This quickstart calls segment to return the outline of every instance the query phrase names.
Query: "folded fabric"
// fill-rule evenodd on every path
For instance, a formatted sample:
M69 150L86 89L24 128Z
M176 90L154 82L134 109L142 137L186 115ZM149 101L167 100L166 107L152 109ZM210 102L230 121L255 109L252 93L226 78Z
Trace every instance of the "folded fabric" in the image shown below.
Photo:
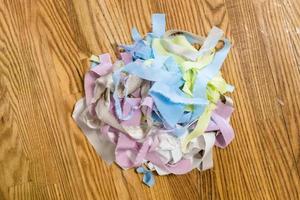
M223 35L223 31L214 26L206 38L181 30L165 30L166 23L164 14L152 14L152 31L143 38L136 28L132 28L132 36L134 43L130 45L120 45L119 49L124 50L119 54L120 58L113 62L109 54L94 55L90 57L91 67L85 76L84 83L85 97L79 100L75 105L72 116L98 154L109 164L114 162L124 169L136 168L137 173L143 174L143 182L151 188L154 184L154 170L159 175L175 174L179 175L187 173L194 169L205 170L213 167L213 146L224 148L234 139L234 132L229 122L233 111L233 102L225 94L233 91L234 87L226 83L220 71L222 65L231 47L230 43ZM194 45L201 45L200 49L195 48Z

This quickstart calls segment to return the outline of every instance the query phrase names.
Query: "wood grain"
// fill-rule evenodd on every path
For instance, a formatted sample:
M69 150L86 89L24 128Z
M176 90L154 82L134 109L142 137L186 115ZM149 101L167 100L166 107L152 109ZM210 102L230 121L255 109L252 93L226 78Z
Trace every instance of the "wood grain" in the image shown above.
M0 0L0 199L241 199L300 199L300 23L300 0L184 0L79 0ZM151 29L150 15L155 12L163 12L167 14L167 27L191 31L200 35L206 35L213 25L221 27L234 44L223 68L223 73L227 81L235 85L236 89L232 96L236 110L231 120L237 136L234 141L226 150L214 149L214 169L203 172L194 171L186 175L156 177L156 186L150 189L141 184L141 177L132 170L123 171L115 165L107 166L97 155L71 117L73 105L83 94L83 77L88 67L85 62L91 53L98 54L104 52L114 53L114 44L131 43L130 30L134 25L144 34Z

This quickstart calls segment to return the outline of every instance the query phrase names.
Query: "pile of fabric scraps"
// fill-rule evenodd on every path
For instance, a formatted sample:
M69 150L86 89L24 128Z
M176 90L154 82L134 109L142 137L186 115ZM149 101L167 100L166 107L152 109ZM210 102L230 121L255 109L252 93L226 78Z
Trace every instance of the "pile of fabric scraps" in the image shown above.
M137 168L138 173L144 174L143 182L149 186L154 184L153 171L160 175L174 174L178 175L188 173L193 169L204 170L211 168L213 164L212 151L214 146L225 148L234 138L233 130L229 122L233 109L232 100L223 94L233 91L233 86L226 83L221 74L220 69L230 49L231 44L224 36L223 31L214 26L206 38L181 30L173 30L165 31L165 14L152 14L152 31L142 38L136 28L132 28L132 37L135 42L131 45L120 45L119 59L113 63L109 54L90 57L91 66L84 78L85 97L77 102L74 109L73 117L99 155L109 164L116 162L122 169Z

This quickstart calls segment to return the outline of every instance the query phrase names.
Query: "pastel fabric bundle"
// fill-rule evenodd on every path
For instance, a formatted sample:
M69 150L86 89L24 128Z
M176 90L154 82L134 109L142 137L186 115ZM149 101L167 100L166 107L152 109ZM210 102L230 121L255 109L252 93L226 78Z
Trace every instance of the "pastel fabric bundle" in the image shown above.
M233 91L233 87L225 82L221 75L220 69L230 49L230 43L223 35L223 31L214 26L206 38L197 36L189 32L178 30L165 31L165 14L152 14L152 31L143 38L134 27L132 31L132 37L135 42L131 45L120 45L123 51L120 55L120 59L113 62L109 54L105 54L90 57L91 67L86 74L84 80L85 97L77 102L74 109L73 117L99 155L109 164L116 162L122 169L137 168L138 173L144 174L143 182L149 186L154 184L153 170L159 175L175 174L179 175L187 173L193 169L204 170L213 167L212 150L214 146L225 148L234 138L233 130L229 122L233 109L231 99L224 94ZM199 50L194 46L200 46Z

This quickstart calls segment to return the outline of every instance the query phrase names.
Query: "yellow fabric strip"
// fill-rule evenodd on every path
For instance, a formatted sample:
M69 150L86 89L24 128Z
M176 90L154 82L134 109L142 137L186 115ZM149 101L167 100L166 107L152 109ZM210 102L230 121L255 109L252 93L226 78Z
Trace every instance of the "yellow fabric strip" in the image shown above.
M210 54L206 54L203 56L198 58L196 62L188 61L183 62L182 64L183 78L185 81L185 83L182 89L182 91L191 96L192 96L193 87L197 74L197 72L207 65L210 64L214 57L215 52L214 51Z
M100 63L100 58L98 56L92 55L90 58L90 60L91 62Z
M174 58L174 59L180 66L181 68L181 63L183 63L185 61L184 58L181 57L175 54L171 53L164 49L164 48L161 43L161 39L155 38L154 38L152 42L152 48L160 55L166 56L170 56Z
M188 135L183 139L181 146L183 152L186 152L188 143L195 138L203 134L207 127L209 123L212 112L216 107L217 106L213 103L210 103L206 108L202 115L199 118L196 126L194 130Z
M194 130L188 135L183 139L182 145L181 148L184 153L187 147L187 146L190 141L204 133L209 123L212 112L216 107L216 103L220 98L220 94L224 94L224 93L228 92L228 88L231 88L227 86L229 86L222 77L220 72L219 74L212 79L208 84L206 94L207 92L207 97L210 103L209 104L205 109L203 113L199 118L196 126Z

